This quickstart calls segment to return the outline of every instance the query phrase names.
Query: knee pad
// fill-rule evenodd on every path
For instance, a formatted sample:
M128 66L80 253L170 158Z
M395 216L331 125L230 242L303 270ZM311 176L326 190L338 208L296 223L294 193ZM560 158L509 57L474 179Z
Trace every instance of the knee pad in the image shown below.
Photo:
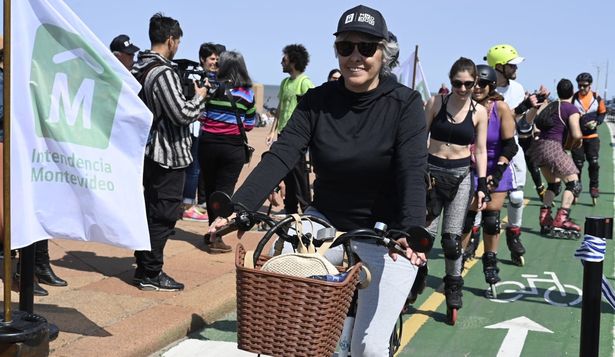
M559 194L561 190L561 182L556 182L554 183L548 183L547 188L547 190L552 191L555 195L555 196L559 195Z
M468 210L468 214L467 212L465 219L462 233L466 234L470 232L474 224L474 221L476 217L477 213L477 211Z
M509 192L509 201L513 207L518 208L522 206L523 204L524 196L524 192L521 190L515 190Z
M443 233L442 236L441 243L445 258L451 260L456 260L460 257L462 253L461 244L461 236L456 234L448 233Z
M500 211L486 210L483 213L483 220L482 224L485 233L491 235L495 235L500 233Z
M568 182L565 184L566 190L573 192L574 197L578 197L580 194L582 190L582 185L580 181L576 180Z

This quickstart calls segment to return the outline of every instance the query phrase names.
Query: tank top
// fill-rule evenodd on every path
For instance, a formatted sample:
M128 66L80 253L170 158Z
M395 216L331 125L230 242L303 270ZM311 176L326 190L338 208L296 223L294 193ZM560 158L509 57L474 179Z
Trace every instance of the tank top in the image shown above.
M466 146L472 144L474 141L475 131L474 124L472 119L476 106L475 102L472 100L467 114L463 121L459 123L454 123L454 117L445 109L450 95L446 96L447 97L442 96L442 106L432 122L430 129L431 137L433 139L447 143Z
M498 114L496 102L492 102L490 111L489 115L487 133L486 145L488 164L488 169L495 165L496 162L499 158L501 150L501 121Z

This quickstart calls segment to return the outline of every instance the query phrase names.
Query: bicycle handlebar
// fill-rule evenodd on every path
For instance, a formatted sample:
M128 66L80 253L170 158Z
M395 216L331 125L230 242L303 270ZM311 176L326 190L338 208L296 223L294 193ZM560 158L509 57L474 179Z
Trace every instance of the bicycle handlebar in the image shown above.
M235 218L226 225L217 230L216 235L223 236L237 230L248 231L257 223L262 222L267 224L269 228L258 244L254 252L254 261L256 262L265 246L275 233L296 248L299 237L288 234L288 227L284 227L295 219L290 215L281 221L276 222L269 216L257 211L251 211L241 204L233 203L227 194L220 192L214 192L211 197L210 203L215 213L227 217L235 212L237 205L240 209ZM363 240L371 240L409 259L405 254L405 250L395 241L401 237L406 238L408 244L413 251L421 253L428 253L433 245L434 237L423 227L415 226L410 228L408 232L394 229L388 230L385 224L378 222L373 229L358 229L342 233L332 245L332 247L347 243L350 239ZM301 237L305 245L313 244L317 247L326 241L334 238L337 234L334 228L325 220L315 216L305 215L302 217L326 227L318 231L315 237L308 234Z

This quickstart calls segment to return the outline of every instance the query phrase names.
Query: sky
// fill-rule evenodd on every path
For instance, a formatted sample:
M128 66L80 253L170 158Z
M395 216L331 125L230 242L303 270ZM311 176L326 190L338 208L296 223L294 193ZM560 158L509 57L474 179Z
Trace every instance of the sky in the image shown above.
M448 85L448 72L453 62L461 56L469 58L480 64L491 46L504 43L512 44L526 60L518 67L518 81L529 91L536 90L542 83L554 92L556 82L562 78L574 79L579 72L590 72L594 78L593 89L604 95L605 81L612 89L608 91L607 99L615 95L615 0L596 0L591 2L563 0L515 1L389 0L385 1L311 0L306 1L252 0L212 1L206 0L64 0L103 42L108 44L118 34L125 33L142 49L149 48L148 29L149 18L158 11L179 21L184 33L177 57L198 60L198 48L202 42L220 42L230 50L237 50L244 55L250 75L254 81L266 84L279 84L285 75L281 70L282 49L286 44L301 43L307 48L311 58L305 73L318 85L325 81L329 70L338 66L333 49L334 33L340 16L346 10L360 4L378 9L385 17L389 30L397 35L401 47L400 58L402 62L419 46L419 56L430 90L435 93L443 82ZM609 64L609 78L606 82L607 60Z

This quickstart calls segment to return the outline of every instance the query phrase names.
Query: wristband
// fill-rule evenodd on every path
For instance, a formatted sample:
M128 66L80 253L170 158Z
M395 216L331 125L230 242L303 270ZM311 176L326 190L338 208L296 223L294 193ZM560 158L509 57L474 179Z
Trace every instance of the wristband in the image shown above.
M488 190L487 184L486 177L480 177L479 176L478 181L477 191L483 192L485 196L484 199L485 203L486 202L492 201L491 200Z
M532 107L530 97L528 97L517 106L514 110L515 114L520 115L524 113Z
M492 178L489 183L492 188L493 189L497 188L501 179L503 175L503 174L508 166L508 164L501 162L496 165L496 166L492 174L491 173L491 178Z

